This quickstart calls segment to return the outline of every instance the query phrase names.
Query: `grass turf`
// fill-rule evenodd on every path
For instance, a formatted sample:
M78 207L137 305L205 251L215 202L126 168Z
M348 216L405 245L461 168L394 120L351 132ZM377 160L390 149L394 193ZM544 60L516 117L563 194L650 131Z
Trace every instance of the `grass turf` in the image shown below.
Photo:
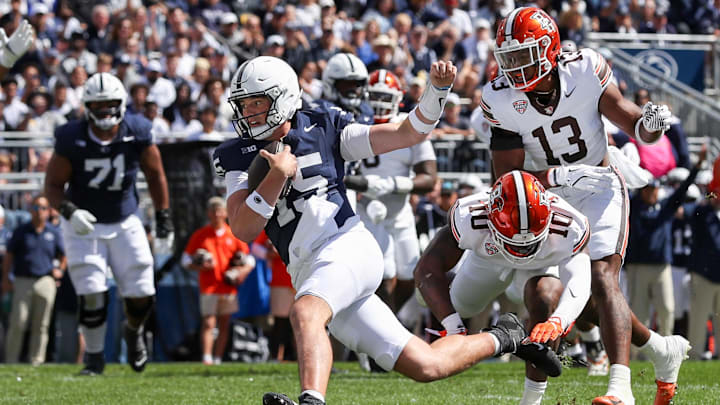
M109 364L103 377L81 377L76 375L80 367L75 365L15 366L0 366L0 403L87 404L261 404L262 394L267 391L285 392L294 397L298 396L297 364L226 364L210 367L195 363L150 363L143 374L136 374L127 365ZM332 374L327 400L331 404L517 404L522 394L524 377L523 364L519 362L505 363L482 363L461 374L445 380L427 384L416 383L396 373L382 374L364 372L354 363L339 363L335 365L339 372ZM680 376L680 390L674 404L720 404L720 362L688 362L683 365ZM593 397L606 393L607 377L587 377L585 369L566 369L560 378L551 379L543 404L560 405L589 404ZM652 365L645 362L633 362L631 366L634 394L638 405L652 404L655 387Z

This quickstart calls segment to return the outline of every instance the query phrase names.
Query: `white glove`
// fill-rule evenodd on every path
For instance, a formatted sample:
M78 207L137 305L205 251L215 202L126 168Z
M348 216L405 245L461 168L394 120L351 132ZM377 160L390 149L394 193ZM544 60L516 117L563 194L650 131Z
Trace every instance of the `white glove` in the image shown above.
M374 224L378 224L382 222L386 218L387 214L387 207L381 201L377 200L372 200L367 204L366 211L367 215Z
M376 199L381 196L394 192L395 188L395 180L391 177L384 177L376 175L369 175L365 176L368 184L368 189L361 193L372 199Z
M157 255L168 255L172 254L173 250L174 236L174 232L170 232L165 238L157 238L157 237L153 239L153 253Z
M613 180L612 170L610 166L606 167L585 165L575 165L573 166L561 166L552 168L548 172L548 183L551 187L560 186L566 186L585 191L592 192L600 192L610 187Z
M70 223L74 231L79 235L85 235L95 230L93 225L97 220L89 211L82 209L76 209L72 214L70 218Z
M670 127L670 119L673 116L666 105L655 105L651 102L647 102L642 108L642 121L643 125L648 132L667 131Z
M8 38L4 30L0 29L0 44L2 47L0 55L0 65L10 69L15 63L30 47L34 40L33 29L27 20L23 20L19 27L14 31L12 35Z

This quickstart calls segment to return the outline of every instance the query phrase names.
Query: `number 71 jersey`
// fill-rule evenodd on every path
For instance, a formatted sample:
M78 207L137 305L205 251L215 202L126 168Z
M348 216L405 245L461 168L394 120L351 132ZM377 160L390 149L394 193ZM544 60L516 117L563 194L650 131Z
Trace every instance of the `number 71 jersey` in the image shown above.
M602 56L593 50L587 48L578 52L564 53L558 58L557 70L560 86L555 103L542 107L524 92L511 88L503 75L485 85L481 105L485 117L493 127L493 137L490 149L501 150L524 148L526 155L524 170L544 170L553 166L579 164L598 165L606 155L608 146L607 135L599 111L599 99L612 80L612 70Z

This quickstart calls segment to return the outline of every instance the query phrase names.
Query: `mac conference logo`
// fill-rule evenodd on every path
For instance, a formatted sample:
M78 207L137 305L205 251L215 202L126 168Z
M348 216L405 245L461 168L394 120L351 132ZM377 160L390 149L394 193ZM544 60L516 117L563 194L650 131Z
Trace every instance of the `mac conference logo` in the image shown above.
M651 49L640 52L633 57L640 67L643 65L648 66L658 71L666 78L677 79L679 69L676 60L666 51L654 49ZM657 83L645 83L643 84L649 87L653 87L657 86Z

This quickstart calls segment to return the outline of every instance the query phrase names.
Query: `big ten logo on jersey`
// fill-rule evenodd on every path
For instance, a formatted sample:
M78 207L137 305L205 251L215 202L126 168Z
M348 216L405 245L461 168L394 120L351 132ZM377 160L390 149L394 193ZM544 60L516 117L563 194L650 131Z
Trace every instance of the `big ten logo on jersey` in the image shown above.
M477 230L489 229L487 222L488 221L487 206L484 202L480 202L477 204L475 204L468 207L469 211L471 215L471 228Z
M315 152L310 154L301 156L297 156L297 168L295 177L291 184L293 189L301 193L311 192L315 195L319 196L323 196L327 193L328 187L328 180L321 174L320 170L323 164L321 152ZM296 218L296 213L303 213L306 200L301 196L291 201L289 197L278 202L277 206L278 212L277 224L281 227L286 225ZM306 171L305 176L302 170Z
M84 163L84 171L91 173L95 172L95 174L88 183L88 187L98 189L100 188L102 183L109 178L110 173L114 170L111 183L105 188L109 191L117 191L121 190L123 181L125 174L125 158L123 154L119 154L113 158L86 159Z
M556 211L554 211L551 216L551 223L549 229L549 234L558 234L567 237L569 232L568 228L569 228L573 221L572 217L563 213Z
M554 31L554 26L552 22L546 14L540 11L535 12L530 18L536 20L540 24L542 29L545 30L550 31Z

